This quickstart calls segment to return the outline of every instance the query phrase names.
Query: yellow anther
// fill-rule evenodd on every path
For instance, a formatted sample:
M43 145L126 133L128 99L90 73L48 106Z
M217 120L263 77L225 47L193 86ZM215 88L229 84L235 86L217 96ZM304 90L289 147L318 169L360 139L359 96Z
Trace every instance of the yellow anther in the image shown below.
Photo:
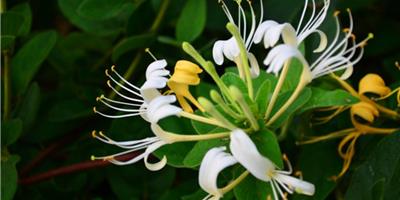
M384 81L380 76L376 74L371 73L366 75L360 80L359 85L359 94L362 95L367 94L365 93L370 93L380 96L378 97L382 97L385 96L391 92L391 90L390 88L386 86Z
M92 156L91 154L90 159L92 161L96 160L96 158L93 154Z
M151 52L149 48L146 48L145 51L147 53L155 60L157 60L157 59Z
M111 68L111 69L114 73L115 69L115 65L112 65Z
M356 40L356 38L355 34L352 33L350 36L353 40Z
M350 10L352 9L348 8L345 10L350 13L352 11Z
M109 72L108 74L108 69L105 69L105 72L106 76L110 76Z
M97 137L96 132L94 129L91 133L92 137L95 138Z
M270 194L267 196L267 200L272 200L272 196Z
M93 112L96 113L97 113L96 107L93 107Z
M99 133L99 135L104 137L105 136L101 130Z
M100 97L96 97L96 100L97 102L100 101L101 98Z
M343 32L348 33L350 32L350 29L348 28L343 28Z
M185 60L181 60L176 63L174 73L169 80L167 84L170 89L175 93L179 103L184 111L192 113L193 111L190 105L187 101L188 100L200 110L204 113L204 110L194 97L192 95L189 90L189 85L197 85L201 82L198 74L202 72L202 69L197 65L191 62Z
M339 9L338 11L337 9L334 13L334 16L337 17L340 13Z
M400 65L398 61L396 61L395 64L395 65L400 71Z
M106 82L109 87L111 88L112 87L111 84L110 80L106 80L108 81Z
M303 179L303 173L300 171L296 171L294 174L294 175L300 177L298 178Z

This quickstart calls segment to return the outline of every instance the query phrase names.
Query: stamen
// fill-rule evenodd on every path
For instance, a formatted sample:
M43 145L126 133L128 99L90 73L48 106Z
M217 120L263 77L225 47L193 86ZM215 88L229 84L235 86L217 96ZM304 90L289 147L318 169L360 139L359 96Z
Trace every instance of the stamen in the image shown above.
M111 85L110 81L107 81L107 85L118 95L121 97L134 102L142 102L144 101L140 99L136 99L129 97L128 97L122 94ZM140 95L139 97L141 97Z
M97 137L96 132L94 129L91 133L91 135L94 139L95 138Z
M400 71L400 65L398 61L396 61L395 64L395 65Z
M128 117L140 115L145 113L147 112L142 112L134 113L119 115L108 115L101 112L97 111L96 107L93 107L93 109L94 113L99 114L102 116L110 118L115 118L113 119Z
M141 97L141 94L138 93L126 87L122 84L117 81L111 76L108 75L109 78L116 84L120 87L133 94L137 96ZM110 81L106 81L108 82L106 83L110 85ZM126 80L124 81L123 79L124 83Z
M294 174L294 175L299 177L302 181L303 179L303 173L300 171L296 171Z
M143 100L136 100L141 103L139 104L128 103L126 102L118 101L107 98L103 95L99 96L101 97L97 97L100 99L103 99L110 102L123 105L134 106L142 106L144 102ZM98 101L97 98L95 99Z
M139 90L141 89L136 86L132 84L128 81L115 70L115 66L114 64L111 68L112 72L114 72L117 76L117 77L123 81L125 83L138 91L141 91Z
M157 61L157 59L152 53L149 48L146 48L145 51L147 53L156 61Z
M107 103L100 98L96 98L101 102L108 107L118 111L127 112L146 112L146 109L127 109L116 107Z
M224 1L223 0L219 0L219 4L220 3L223 10L228 19L231 23L235 23L231 14L229 11L229 10L226 5Z

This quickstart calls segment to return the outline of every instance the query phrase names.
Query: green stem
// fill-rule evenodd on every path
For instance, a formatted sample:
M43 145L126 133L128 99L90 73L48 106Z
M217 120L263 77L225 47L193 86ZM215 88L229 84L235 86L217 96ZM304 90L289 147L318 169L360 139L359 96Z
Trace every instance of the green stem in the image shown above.
M249 120L251 126L254 131L258 131L259 130L259 126L257 121L255 117L247 103L244 99L242 94L240 90L234 86L230 86L231 93L232 93L235 99L239 104L248 120Z
M265 120L269 120L268 119L272 111L272 109L275 104L278 97L280 91L286 78L287 74L290 64L290 60L286 62L279 77L279 79L275 88L272 95L271 99L269 103L267 101L268 105L267 110L264 118Z
M266 125L269 126L275 122L287 109L296 99L304 88L310 81L311 80L311 76L310 72L307 67L303 65L303 70L301 75L300 80L296 88L289 98L285 103L272 117L267 123Z
M10 80L9 75L10 77L10 66L9 68L10 59L9 52L7 51L3 51L4 58L3 77L4 92L3 107L3 119L7 119L9 115L10 109L11 87Z
M235 187L249 175L249 171L246 171L244 172L237 178L233 181L228 184L228 185L221 189L220 188L221 193L225 194L226 193L233 189Z
M157 15L149 31L150 32L157 32L165 15L165 14L170 2L170 0L163 0ZM128 81L136 69L140 62L143 56L143 51L140 51L135 57L131 63L128 69L124 75L122 76ZM109 96L110 99L113 99L115 97L116 93L113 91L112 91ZM120 90L120 86L115 89Z
M179 115L186 118L196 121L212 125L218 126L220 127L230 129L227 126L215 119L212 119L201 116L194 114L188 112L182 111Z
M6 0L1 0L0 5L0 13L4 13L6 10L6 4L7 6Z
M244 42L240 35L239 31L235 25L231 23L227 23L226 27L233 36L235 39L239 47L241 60L241 67L245 74L245 77L248 89L249 96L252 101L254 98L253 86L252 81L250 70L250 68L247 55L247 50L245 46Z
M200 141L216 139L228 137L231 133L232 132L221 132L219 133L214 133L198 135L188 135L174 134L176 138L175 138L177 142L185 142L196 141Z

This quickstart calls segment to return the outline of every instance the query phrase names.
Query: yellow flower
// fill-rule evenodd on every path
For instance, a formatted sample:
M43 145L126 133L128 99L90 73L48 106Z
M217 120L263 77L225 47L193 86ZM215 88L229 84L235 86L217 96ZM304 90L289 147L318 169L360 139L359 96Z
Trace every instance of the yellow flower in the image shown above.
M371 74L368 74L361 79L359 83L359 91L358 91L360 95L364 95L367 93L371 93L376 95L380 95L378 96L381 97L388 95L391 91L391 89L390 88L386 86L384 81L379 75L370 73Z
M203 71L199 66L191 62L185 60L181 60L176 63L174 73L169 80L167 84L170 89L176 96L179 103L184 111L192 113L193 109L187 101L188 100L201 111L204 112L204 110L194 97L192 95L189 90L189 85L198 85L200 82L200 77L197 75Z

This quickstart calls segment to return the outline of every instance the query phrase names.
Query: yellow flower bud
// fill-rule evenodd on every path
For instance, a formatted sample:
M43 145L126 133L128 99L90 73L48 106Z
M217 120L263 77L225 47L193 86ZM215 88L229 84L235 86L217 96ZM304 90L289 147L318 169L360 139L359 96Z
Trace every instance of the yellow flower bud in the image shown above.
M378 95L381 97L385 96L391 92L391 90L390 88L386 86L384 81L379 75L369 73L371 74L368 74L361 79L359 83L359 93L360 95L364 95L366 93L371 93L377 95Z

